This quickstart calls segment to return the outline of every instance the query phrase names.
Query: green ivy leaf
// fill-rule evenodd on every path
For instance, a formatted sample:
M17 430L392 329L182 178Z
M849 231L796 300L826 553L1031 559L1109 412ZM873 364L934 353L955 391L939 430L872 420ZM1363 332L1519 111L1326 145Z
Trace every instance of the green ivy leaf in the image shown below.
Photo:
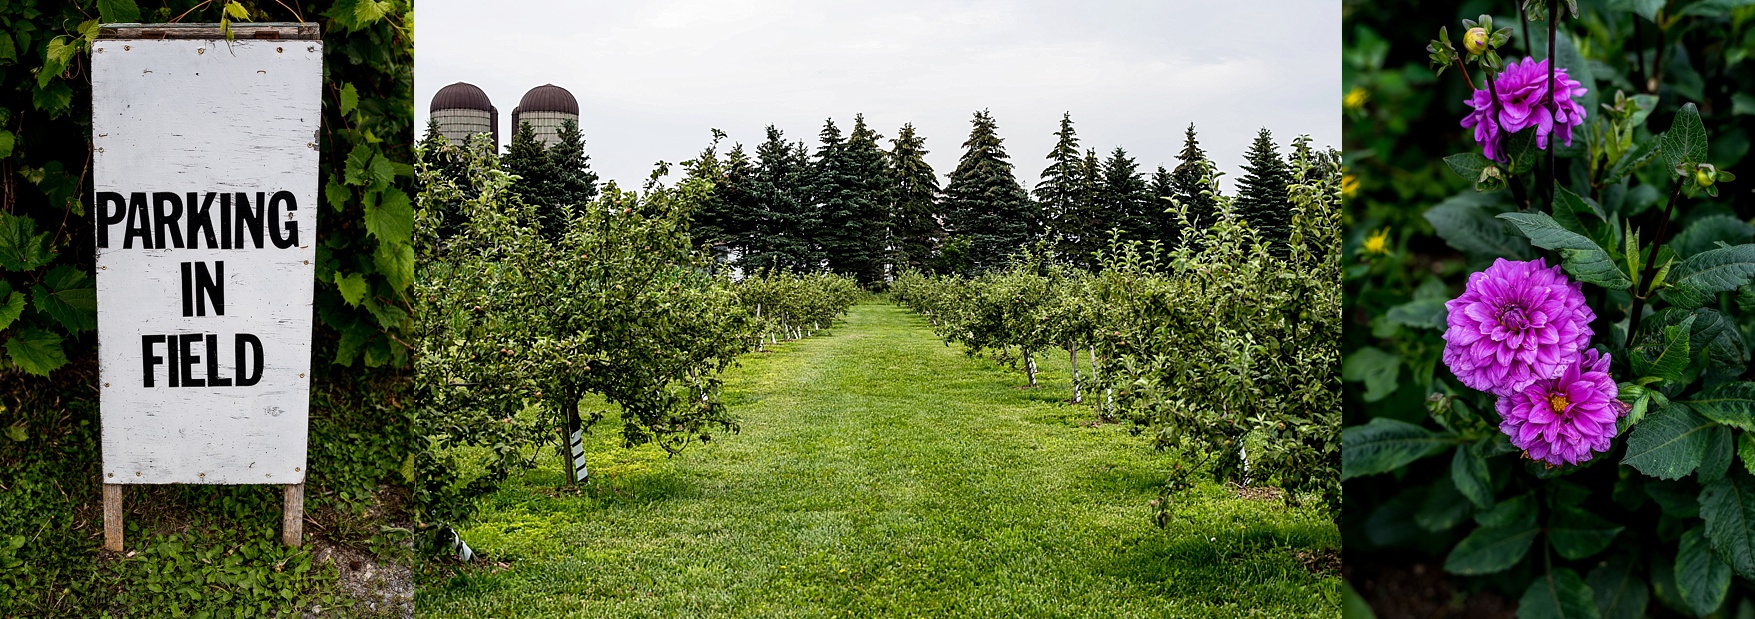
M31 271L48 264L57 255L49 247L50 233L36 233L36 221L28 217L0 213L0 268L15 271Z
M4 330L22 315L26 305L26 296L21 292L13 291L8 283L0 280L0 298L5 301L0 303L0 331Z
M408 196L399 189L391 188L384 192L379 202L375 205L368 203L365 214L365 224L368 232L382 242L408 244L412 238L413 224L413 208Z
M1551 217L1542 213L1502 213L1499 218L1512 222L1536 246L1558 251L1562 257L1564 270L1580 280L1614 290L1627 289L1633 281L1623 272L1610 253L1588 237L1563 228Z
M1592 590L1574 571L1566 568L1555 568L1545 576L1538 576L1519 600L1518 619L1600 619Z
M1455 443L1455 438L1448 434L1436 433L1416 425L1393 419L1379 417L1362 426L1354 426L1343 430L1342 479L1391 471L1415 461L1435 454Z
M140 13L135 0L98 0L97 5L101 21L105 23L129 23L140 22Z
M351 306L358 306L369 290L369 285L362 274L354 273L344 277L340 272L335 272L334 281L345 302Z
M340 111L344 114L348 114L357 109L359 100L358 93L353 84L347 83L342 88L340 92Z
M1586 580L1593 593L1601 619L1640 619L1646 616L1645 610L1649 602L1650 592L1646 582L1635 574L1635 562L1625 556L1616 556L1591 571Z
M39 376L46 376L67 363L67 359L61 345L62 337L54 333L40 329L24 328L6 341L6 349L12 362L24 372Z
M47 314L72 333L95 329L97 325L95 283L80 269L71 265L61 264L50 270L44 278L44 284L33 286L33 298L36 309Z
M1664 479L1677 479L1695 470L1703 459L1709 430L1717 424L1694 412L1691 408L1676 401L1651 414L1632 430L1622 462L1649 476Z
M1702 527L1695 527L1684 533L1680 541L1675 567L1675 581L1680 595L1696 613L1703 616L1717 609L1723 602L1730 584L1732 573L1731 568L1712 553Z
M1733 471L1721 479L1706 486L1699 495L1700 515L1705 521L1705 535L1720 558L1726 561L1737 573L1745 578L1755 577L1755 478L1743 471Z
M375 149L368 144L360 143L353 148L344 163L344 182L349 185L366 185L370 180L367 174L367 169L373 158L377 156Z
M324 193L326 200L335 212L339 213L343 211L347 202L353 195L344 184L338 183L334 175L330 175L328 181L325 186Z
M412 245L405 243L379 242L374 254L374 264L394 289L404 290L412 284L414 276L414 251Z

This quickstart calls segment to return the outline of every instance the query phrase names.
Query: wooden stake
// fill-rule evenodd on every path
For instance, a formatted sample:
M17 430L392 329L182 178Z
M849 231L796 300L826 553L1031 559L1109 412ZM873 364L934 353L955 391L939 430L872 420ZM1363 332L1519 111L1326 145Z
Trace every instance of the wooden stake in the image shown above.
M122 552L124 544L122 490L123 486L119 484L103 484L104 519L104 549L113 552Z
M303 497L303 483L286 485L284 492L282 527L282 540L285 545L291 547L300 547L302 543Z

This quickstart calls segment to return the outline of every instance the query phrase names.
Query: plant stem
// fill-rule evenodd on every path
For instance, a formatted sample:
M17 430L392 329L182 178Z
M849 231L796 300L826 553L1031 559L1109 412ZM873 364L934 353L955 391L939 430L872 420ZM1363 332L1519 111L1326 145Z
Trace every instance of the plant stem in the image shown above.
M1557 36L1557 23L1560 17L1559 8L1559 0L1549 0L1547 55L1548 66L1547 79L1547 105L1552 119L1557 119L1558 113L1556 94L1556 74L1555 43ZM1547 151L1547 164L1548 182L1544 184L1543 190L1547 199L1547 204L1552 210L1554 203L1554 185L1557 181L1556 150L1558 145L1553 131L1551 131Z
M1478 90L1473 83L1471 74L1470 73L1463 64L1461 56L1457 56L1455 60L1460 72L1462 73L1471 90Z
M1528 26L1528 17L1523 4L1522 0L1514 0L1518 8L1519 21L1522 28L1523 39L1527 50L1530 40Z
M1657 259L1658 253L1657 248L1661 246L1670 220L1673 216L1673 211L1683 185L1687 179L1684 178L1676 182L1665 208L1665 217L1659 222L1658 233L1650 239L1650 245L1653 249L1647 265L1640 279L1648 287L1658 268ZM1630 341L1637 328L1643 308L1646 295L1640 295L1637 284L1633 291L1634 300L1629 317L1629 326L1627 334Z

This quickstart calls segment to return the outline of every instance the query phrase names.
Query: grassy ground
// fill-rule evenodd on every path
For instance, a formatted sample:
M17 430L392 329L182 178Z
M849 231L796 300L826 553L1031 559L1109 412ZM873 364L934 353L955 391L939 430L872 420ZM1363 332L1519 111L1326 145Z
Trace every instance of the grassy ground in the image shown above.
M580 494L565 489L558 457L493 494L463 538L491 563L426 581L416 596L421 617L978 617L1337 616L1341 598L1338 574L1311 575L1293 552L1340 548L1338 530L1320 514L1265 501L1236 498L1219 485L1204 486L1178 504L1180 519L1164 530L1150 524L1148 505L1171 462L1119 425L1090 426L1091 409L1059 403L1070 397L1065 361L1044 363L1044 387L1020 390L1024 376L941 344L918 315L876 302L858 305L835 330L748 357L727 376L727 401L742 421L743 431L668 459L657 448L620 449L607 422L597 431L590 457L594 485Z

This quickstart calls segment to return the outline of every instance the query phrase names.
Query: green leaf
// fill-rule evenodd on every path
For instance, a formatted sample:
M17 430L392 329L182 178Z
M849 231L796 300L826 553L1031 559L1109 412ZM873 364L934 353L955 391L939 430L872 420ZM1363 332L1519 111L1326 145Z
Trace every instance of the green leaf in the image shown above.
M353 112L358 106L358 93L355 87L352 83L347 83L342 88L340 92L340 109L343 114L347 114Z
M1433 227L1436 234L1452 247L1466 254L1487 257L1505 257L1509 259L1527 259L1533 256L1528 241L1518 235L1509 233L1503 221L1497 220L1487 207L1499 204L1501 196L1496 193L1483 194L1470 191L1448 199L1428 209L1423 216Z
M1649 588L1644 580L1638 577L1634 570L1636 564L1629 557L1621 556L1610 559L1591 571L1586 580L1592 590L1601 619L1639 619L1645 617L1650 594Z
M1731 215L1722 214L1702 217L1693 221L1668 244L1680 256L1684 258L1719 247L1718 243L1735 246L1755 241L1755 227Z
M26 305L26 297L22 292L12 291L10 285L0 280L0 298L5 301L0 303L0 331L4 330L21 316Z
M1477 152L1470 151L1445 157L1444 160L1451 170L1471 182L1475 182L1480 178L1482 170L1497 164Z
M1533 128L1526 129L1504 136L1502 144L1502 151L1510 162L1508 172L1512 174L1523 174L1533 169L1538 161L1544 157L1545 152L1538 148L1536 136L1537 130Z
M1560 505L1551 512L1548 524L1550 542L1558 554L1568 559L1582 559L1596 554L1607 548L1624 527L1616 525L1593 514L1569 505Z
M1702 528L1696 527L1684 533L1680 541L1675 567L1675 581L1680 595L1698 615L1705 615L1717 609L1723 602L1731 581L1732 572L1730 567L1713 554Z
M1642 377L1659 377L1672 383L1681 384L1686 383L1685 376L1690 356L1690 335L1695 316L1689 314L1681 323L1662 327L1663 345L1661 350L1653 351L1654 346L1641 345L1630 351L1629 362L1635 376Z
M1465 575L1478 575L1499 572L1511 567L1523 558L1540 530L1533 507L1526 507L1518 512L1513 520L1502 524L1484 525L1476 529L1455 546L1447 557L1444 568L1448 572Z
M139 21L140 13L135 0L98 0L97 5L101 21L105 23L134 23Z
M1385 315L1389 321L1411 327L1443 329L1447 326L1447 316L1446 299L1420 299L1391 307Z
M1746 472L1734 470L1722 478L1706 486L1699 495L1700 515L1705 521L1705 533L1714 551L1744 578L1755 577L1755 478Z
M379 242L374 254L374 263L378 270L395 289L403 290L412 284L414 276L414 249L409 243Z
M334 273L334 281L345 302L351 306L358 306L369 290L369 285L362 274L356 273L344 276L339 271Z
M232 19L239 20L249 20L248 13L244 6L235 0L227 2L224 8L224 12Z
M1499 218L1512 222L1536 246L1558 251L1562 258L1565 271L1582 281L1593 283L1608 289L1627 289L1632 282L1629 276L1623 272L1610 253L1588 237L1563 228L1550 216L1540 213L1502 213Z
M1657 23L1657 12L1662 9L1667 0L1609 0L1608 7L1612 10L1621 10L1630 11L1642 16L1650 22Z
M1423 458L1436 454L1456 442L1454 436L1432 432L1416 425L1393 419L1379 417L1362 426L1354 426L1343 430L1342 479L1391 471Z
M1672 402L1649 416L1634 428L1628 440L1626 454L1621 462L1649 476L1664 479L1677 479L1695 470L1702 461L1708 437L1708 430L1717 425L1679 402Z
M12 132L5 130L0 130L0 159L11 156L15 145L15 136Z
M0 31L0 64L7 64L17 59L17 52L15 44L10 34L6 32Z
M1371 346L1366 346L1349 355L1343 362L1342 373L1343 380L1354 382L1365 382L1366 392L1362 398L1367 402L1377 402L1395 391L1401 362L1400 357Z
M1494 495L1491 480L1491 475L1485 459L1479 455L1477 448L1472 446L1458 446L1452 460L1451 473L1452 481L1458 491L1477 507L1481 509L1491 509L1494 505Z
M368 202L365 212L365 224L369 233L381 242L406 244L411 240L413 228L413 210L408 196L398 188L391 188L384 191L376 206Z
M1614 241L1606 225L1606 217L1595 203L1577 195L1556 181L1554 188L1555 200L1553 216L1554 221L1566 229L1585 236L1601 247L1613 247Z
M1738 434L1737 442L1738 456L1743 461L1745 469L1755 475L1755 437L1747 433Z
M1566 568L1556 568L1544 576L1538 576L1519 600L1517 615L1519 619L1600 619L1592 590L1574 571Z
M1686 402L1692 407L1706 417L1719 423L1749 431L1755 431L1755 383L1744 381L1736 381L1716 385L1706 389Z
M36 309L47 314L72 333L95 329L97 320L95 283L80 268L64 264L51 269L44 278L44 285L33 286L33 299Z
M1680 306L1689 308L1698 307L1711 301L1711 295L1735 289L1755 280L1755 244L1744 244L1735 246L1715 248L1691 255L1672 268L1669 279L1673 288L1663 291L1663 298Z
M0 268L15 271L28 271L37 269L49 263L56 255L49 247L50 233L36 233L36 222L30 217L0 213Z
M345 183L349 185L365 185L371 180L367 175L367 169L373 158L377 156L375 149L367 144L361 142L353 148L344 163L343 169Z
M7 438L15 442L22 442L29 439L25 421L21 419L9 426L5 427L4 433ZM13 546L14 550L18 546Z
M1731 429L1721 425L1717 425L1709 430L1702 461L1697 470L1698 480L1704 484L1713 482L1725 475L1736 455L1734 449Z
M1686 103L1678 111L1674 118L1671 128L1660 137L1660 151L1667 170L1671 170L1681 163L1707 163L1708 149L1707 136L1697 108L1694 103Z
M344 185L337 182L335 175L330 175L328 181L325 186L324 195L327 201L334 211L338 213L343 211L347 202L352 196L352 192Z
M20 369L27 373L45 377L68 362L61 345L62 336L41 329L25 328L6 341L6 349L12 362Z
M1460 494L1450 479L1440 477L1431 483L1420 508L1415 514L1415 523L1430 532L1439 532L1451 529L1466 520L1474 511L1474 506Z

